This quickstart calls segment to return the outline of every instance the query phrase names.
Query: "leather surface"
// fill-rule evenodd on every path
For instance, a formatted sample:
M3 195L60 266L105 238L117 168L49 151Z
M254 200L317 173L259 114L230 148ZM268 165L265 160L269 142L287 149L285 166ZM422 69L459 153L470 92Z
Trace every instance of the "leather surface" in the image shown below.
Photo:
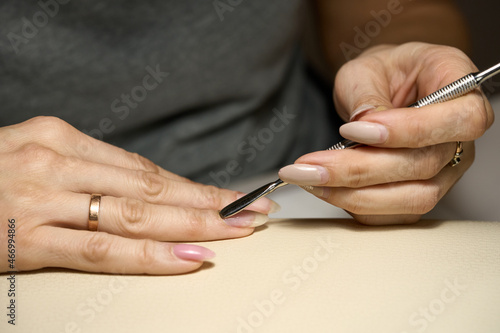
M425 221L409 226L369 227L358 225L347 219L285 219L272 221L247 238L202 243L217 253L217 258L196 273L177 276L123 276L83 273L53 269L17 274L17 326L8 325L5 313L0 317L0 332L373 332L393 333L432 332L498 332L500 328L500 223L463 221ZM2 314L6 312L7 280L5 273L0 280Z

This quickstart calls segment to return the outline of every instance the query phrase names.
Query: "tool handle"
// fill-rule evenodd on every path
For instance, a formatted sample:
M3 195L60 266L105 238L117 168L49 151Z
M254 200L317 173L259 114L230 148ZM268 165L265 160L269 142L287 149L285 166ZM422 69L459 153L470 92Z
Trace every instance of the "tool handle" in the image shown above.
M438 90L412 104L408 107L418 108L433 104L442 103L457 98L466 94L478 87L480 82L474 73L471 73L461 78ZM344 139L326 150L339 150L358 147L362 144L347 139Z

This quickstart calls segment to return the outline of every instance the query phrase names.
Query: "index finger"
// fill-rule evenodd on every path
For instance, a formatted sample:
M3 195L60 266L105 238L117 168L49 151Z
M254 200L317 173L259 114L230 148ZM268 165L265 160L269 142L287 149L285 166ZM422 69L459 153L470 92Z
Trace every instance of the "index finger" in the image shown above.
M35 142L53 150L62 155L70 157L76 157L91 162L119 167L133 170L137 170L156 173L171 180L191 183L192 181L163 169L148 159L136 153L132 153L120 148L86 135L61 119L54 117L44 117L42 116L33 118L22 123L2 128L0 144L0 149L8 152L15 150L21 146Z
M340 129L340 134L347 139L366 144L383 147L396 147L413 148L427 146L454 141L471 141L480 137L492 124L494 119L493 110L481 91L477 90L467 95L441 104L426 106L418 109L410 108L394 109L365 114L356 121L343 125Z

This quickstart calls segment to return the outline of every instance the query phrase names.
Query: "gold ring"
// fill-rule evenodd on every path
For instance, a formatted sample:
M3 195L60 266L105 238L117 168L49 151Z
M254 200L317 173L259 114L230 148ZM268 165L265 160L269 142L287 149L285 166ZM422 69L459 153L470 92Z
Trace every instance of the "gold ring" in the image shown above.
M455 153L453 158L450 162L450 166L453 167L457 166L461 161L461 158L460 158L463 152L463 144L461 141L457 141L457 143Z
M88 225L88 229L91 231L97 231L99 220L99 212L100 208L101 196L100 194L92 194L90 199L89 212Z

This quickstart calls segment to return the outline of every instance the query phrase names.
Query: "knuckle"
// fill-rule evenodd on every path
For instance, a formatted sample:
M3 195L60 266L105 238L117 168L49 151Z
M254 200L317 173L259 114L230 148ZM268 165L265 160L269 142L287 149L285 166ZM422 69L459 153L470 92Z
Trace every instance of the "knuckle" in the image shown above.
M22 146L18 152L17 157L19 163L17 164L38 170L41 168L46 168L49 166L57 165L61 156L54 151L39 144L35 143L29 143Z
M441 197L441 190L439 186L432 181L428 181L419 191L413 191L409 198L407 206L410 214L414 215L418 215L425 214L431 211L436 205L439 201Z
M207 228L206 211L200 210L192 210L192 213L187 216L184 220L185 224L184 225L184 234L188 239L193 240L201 240L206 232Z
M355 163L352 163L348 165L347 176L347 186L350 187L356 188L361 186L365 177L366 173L366 168L360 165Z
M110 250L113 244L103 233L95 232L96 233L91 233L86 236L81 244L81 252L82 256L87 262L94 263L101 263L106 261L109 255Z
M76 145L73 147L78 156L87 156L93 152L95 146L93 145L92 141L85 136L82 136L80 140L78 140Z
M410 117L408 123L415 128L414 129L412 135L406 135L402 138L407 146L410 147L414 146L421 147L428 146L434 142L439 140L442 136L444 130L440 128L434 128L429 136L429 126L427 121L423 121L417 117L419 113L416 113Z
M119 206L118 223L122 230L122 232L129 236L136 236L140 235L144 227L147 222L145 218L146 214L146 204L139 200L128 198L121 198L119 202Z
M48 192L46 186L30 179L21 179L17 178L10 181L3 181L4 186L3 190L8 192L8 195L3 197L11 206L8 208L12 209L13 207L22 208L25 213L29 214L40 215L40 206L47 201L47 196L53 194ZM26 168L19 170L25 174L31 171Z
M32 126L34 130L39 131L44 134L42 135L49 139L59 135L61 133L68 130L71 126L63 120L57 117L51 116L37 116L27 121L27 125Z
M162 200L165 195L167 188L167 183L163 177L156 173L140 170L136 172L138 172L139 186L142 195L146 201L151 202L158 202Z
M205 185L203 188L202 195L203 193L202 198L199 198L201 205L201 207L209 209L218 209L222 208L223 204L223 201L220 189L212 185Z
M18 148L20 144L19 139L17 135L17 131L16 130L9 127L3 127L1 131L0 132L0 148L2 152L10 152L14 151Z
M434 177L441 169L443 165L443 159L447 158L444 152L442 147L434 146L424 148L420 149L413 154L413 163L411 163L411 167L413 171L414 179L428 179ZM447 147L446 143L443 147Z
M142 240L142 244L139 248L138 260L140 261L140 265L146 269L147 270L155 265L156 261L156 249L157 249L155 241L148 239L144 239L146 240Z
M408 154L408 158L404 158L399 164L398 162L397 168L394 175L388 173L386 177L386 183L403 180L408 180L414 177L415 171L415 163L416 157L412 153Z
M58 163L53 165L57 168L59 174L61 171L65 171L69 174L76 174L81 171L82 165L82 161L81 159L69 156L64 156L60 155L59 157L58 155Z
M400 170L400 174L403 180L408 180L413 178L417 178L419 177L418 173L423 172L417 168L415 163L408 163L410 162L402 164L398 170Z
M158 166L150 160L142 156L137 153L130 153L137 166L139 170L143 170L149 172L159 174L160 170Z
M61 123L65 122L61 120L61 119L54 116L37 116L32 118L27 121L26 122L27 125L40 126L42 126L49 127L53 125L58 125L56 124Z

